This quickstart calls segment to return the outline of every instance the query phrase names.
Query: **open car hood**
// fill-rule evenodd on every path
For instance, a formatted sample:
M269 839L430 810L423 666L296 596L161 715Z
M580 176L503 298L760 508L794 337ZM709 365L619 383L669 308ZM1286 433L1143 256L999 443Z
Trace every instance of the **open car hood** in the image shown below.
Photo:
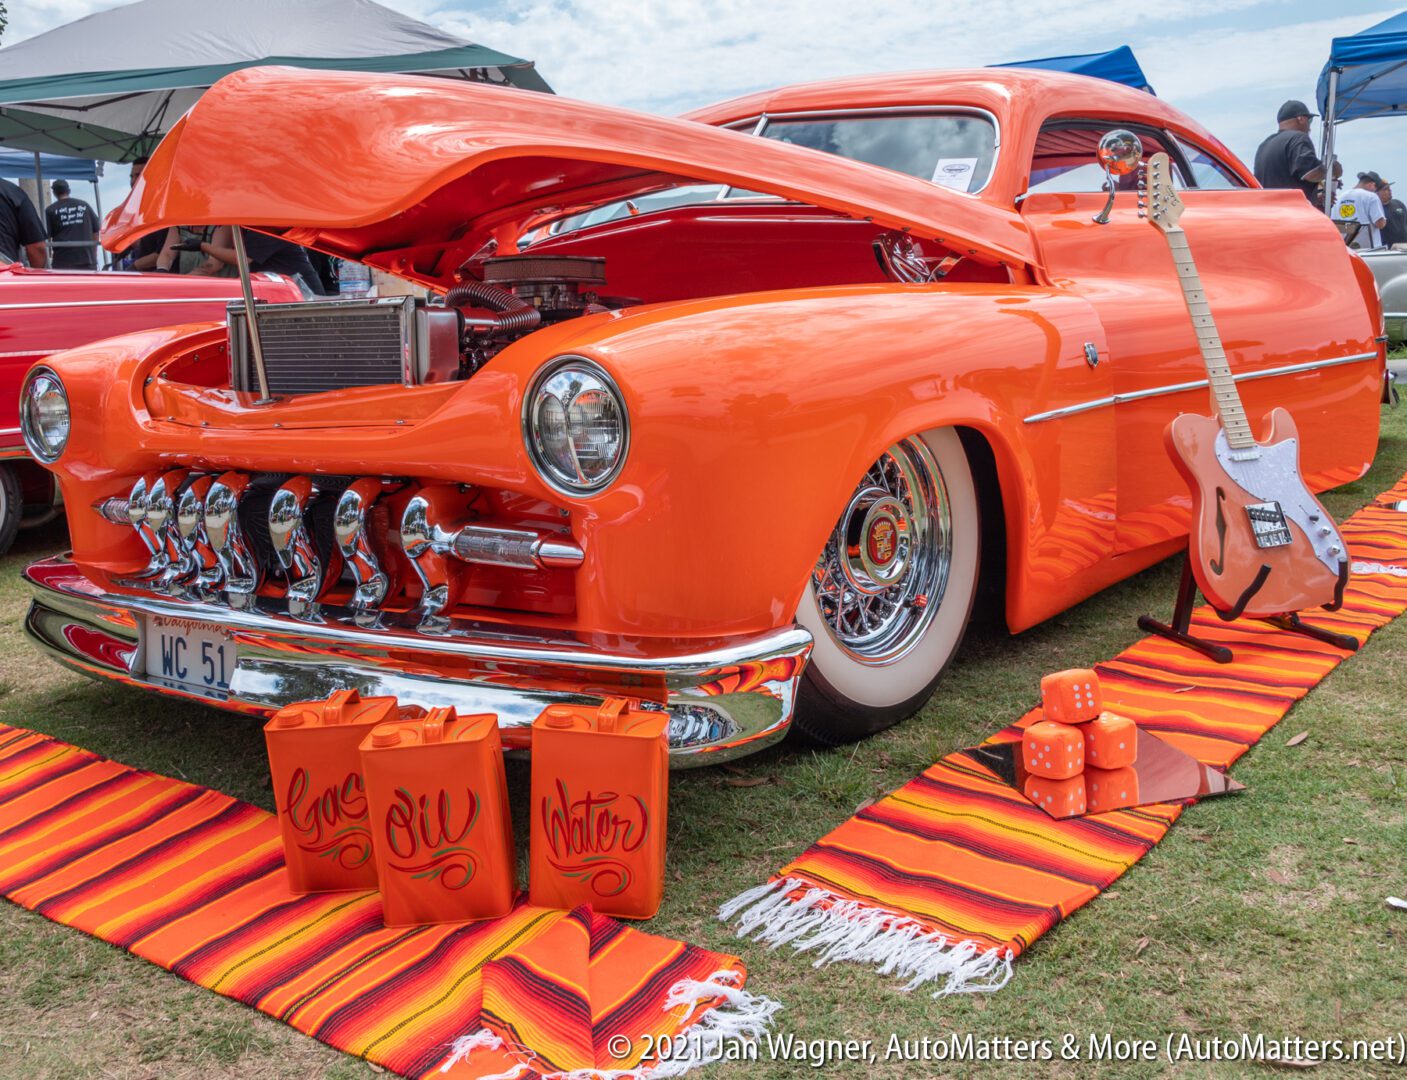
M980 260L1021 264L1031 261L1030 237L1016 212L886 169L706 125L510 89L418 76L387 76L270 67L246 69L219 80L161 142L127 200L107 217L103 244L118 251L143 234L168 225L236 224L282 235L298 243L363 261L441 290L454 282L455 269L493 238L507 251L529 222L687 182L718 183L779 196L910 232Z

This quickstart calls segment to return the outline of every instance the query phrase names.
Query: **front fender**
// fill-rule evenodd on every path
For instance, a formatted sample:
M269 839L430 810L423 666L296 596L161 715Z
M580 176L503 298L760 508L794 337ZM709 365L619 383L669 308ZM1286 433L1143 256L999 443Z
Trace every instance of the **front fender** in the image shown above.
M1110 375L1086 362L1085 343L1107 358L1103 332L1089 303L1052 289L968 285L842 287L720 299L641 310L606 327L585 325L555 344L601 362L620 381L633 423L630 460L611 491L582 505L579 524L591 565L592 587L578 596L584 623L678 633L743 633L790 622L817 557L855 483L883 450L904 437L938 426L977 428L993 447L1005 502L1010 580L1024 583L1052 534L1102 500L1107 528L1082 543L1080 557L1095 561L1112 552L1113 410L1084 413L1076 440L1063 424L1026 425L1024 416L1103 395ZM1059 571L1049 573L1059 601ZM1036 621L1022 609L1014 622Z

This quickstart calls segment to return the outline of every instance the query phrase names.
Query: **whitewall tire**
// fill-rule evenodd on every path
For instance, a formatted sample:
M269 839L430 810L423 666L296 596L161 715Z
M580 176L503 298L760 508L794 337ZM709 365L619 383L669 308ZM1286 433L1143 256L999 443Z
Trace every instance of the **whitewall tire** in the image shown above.
M913 714L925 703L963 638L976 592L980 559L979 507L970 466L957 432L945 427L895 443L867 472L844 507L798 608L797 621L812 633L815 643L799 695L794 728L814 742L835 746L874 734Z

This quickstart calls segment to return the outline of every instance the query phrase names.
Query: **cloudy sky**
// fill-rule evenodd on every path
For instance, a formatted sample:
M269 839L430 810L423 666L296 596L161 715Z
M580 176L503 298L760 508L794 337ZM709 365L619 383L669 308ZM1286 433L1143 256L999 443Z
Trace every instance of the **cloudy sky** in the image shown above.
M540 71L560 94L667 114L767 86L857 73L968 66L1132 45L1158 94L1202 121L1246 160L1274 125L1275 110L1288 96L1310 101L1332 37L1352 34L1400 10L1364 0L1164 0L1157 4L1047 0L773 0L765 5L746 0L383 0L389 6L495 49L536 60ZM1407 190L1407 118L1356 122L1340 128L1340 156L1349 174L1372 167ZM5 45L116 4L109 0L22 0L11 5ZM104 206L122 192L115 179L104 184Z

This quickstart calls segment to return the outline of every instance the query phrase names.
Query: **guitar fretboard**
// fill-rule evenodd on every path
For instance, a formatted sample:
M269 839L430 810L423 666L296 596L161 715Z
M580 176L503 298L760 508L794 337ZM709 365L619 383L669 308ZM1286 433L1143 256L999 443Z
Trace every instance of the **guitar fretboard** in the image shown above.
M1235 449L1250 449L1257 446L1249 424L1189 247L1185 231L1180 226L1172 225L1164 230L1175 264L1184 299L1193 323L1199 347L1208 375L1214 406L1219 413L1229 446Z

